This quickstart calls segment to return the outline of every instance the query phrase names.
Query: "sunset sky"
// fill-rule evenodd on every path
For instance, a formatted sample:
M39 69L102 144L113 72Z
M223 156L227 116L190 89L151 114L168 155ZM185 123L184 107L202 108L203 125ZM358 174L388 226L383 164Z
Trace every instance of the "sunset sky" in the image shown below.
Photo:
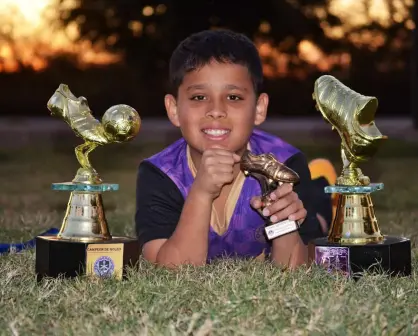
M59 0L0 0L0 72L13 72L19 70L19 63L37 70L42 70L48 66L48 57L61 53L68 53L75 56L80 66L87 66L91 64L106 64L120 61L120 55L113 55L106 52L99 46L93 46L89 41L75 42L78 36L78 29L76 25L70 26L65 30L51 23L58 22L54 9ZM356 27L364 25L372 19L387 26L392 22L403 22L408 30L414 27L413 21L409 17L408 9L412 4L413 0L391 0L395 11L391 14L387 5L387 0L371 0L369 10L364 9L363 0L329 0L328 9L322 8L310 8L306 10L306 15L314 15L320 18L325 17L326 10L339 17L343 21L343 26L331 28L324 20L321 26L329 37L339 39ZM308 62L323 70L327 70L334 64L350 65L350 55L346 54L336 55L325 55L320 48L308 40L304 40L298 46L299 58ZM285 75L287 71L287 64L292 61L287 55L265 41L256 41L262 56L274 59L276 67L265 69L266 75L271 76ZM353 34L347 34L354 43L367 45L371 48L377 47L385 41L385 37L371 34ZM269 30L269 23L262 23L259 29L265 32ZM67 0L65 5L69 7L75 6L75 0Z
M55 9L60 0L0 0L0 71L12 72L17 71L19 66L18 61L27 66L31 66L36 70L41 70L48 66L47 57L61 53L66 53L73 54L81 66L91 64L105 64L118 61L121 58L117 55L112 55L97 46L92 46L90 42L86 41L79 43L74 42L78 36L78 29L76 25L70 25L65 31L53 22L58 23L57 16ZM68 0L63 4L70 8L75 6L75 0Z

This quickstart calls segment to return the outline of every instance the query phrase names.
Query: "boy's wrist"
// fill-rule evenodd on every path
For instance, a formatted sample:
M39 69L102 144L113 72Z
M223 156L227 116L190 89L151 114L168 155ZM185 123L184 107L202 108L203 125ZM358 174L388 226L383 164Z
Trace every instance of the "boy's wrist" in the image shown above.
M273 247L275 247L280 248L283 244L287 244L289 242L297 243L301 242L301 238L299 233L298 231L294 231L287 234L280 236L276 238L272 239L272 243Z
M194 183L191 187L189 195L190 198L190 196L201 204L203 205L206 204L212 205L214 199L212 195L199 189Z

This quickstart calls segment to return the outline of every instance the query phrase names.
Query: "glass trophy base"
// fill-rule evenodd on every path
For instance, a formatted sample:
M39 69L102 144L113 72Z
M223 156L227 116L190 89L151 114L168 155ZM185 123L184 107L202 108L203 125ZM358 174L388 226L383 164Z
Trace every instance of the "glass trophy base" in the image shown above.
M385 273L391 276L410 276L412 267L411 262L411 241L405 237L384 236L384 240L365 244L349 244L329 242L327 237L317 238L308 243L309 261L323 267L330 273L334 272L339 273L356 280L359 279L364 271L372 273Z
M366 186L354 186L336 185L328 186L324 188L325 193L329 193L350 194L366 194L381 190L383 190L385 184L381 183L372 183Z
M94 185L94 184L75 183L71 182L64 182L62 183L53 183L52 186L52 190L65 191L96 192L117 191L119 188L119 184L112 184L106 183Z

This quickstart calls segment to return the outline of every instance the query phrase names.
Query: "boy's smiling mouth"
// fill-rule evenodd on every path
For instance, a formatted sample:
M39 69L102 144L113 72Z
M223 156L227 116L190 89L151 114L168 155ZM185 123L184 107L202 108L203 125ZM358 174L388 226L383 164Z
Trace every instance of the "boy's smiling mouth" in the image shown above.
M202 129L202 131L205 135L208 138L212 140L223 140L226 138L227 138L231 131L230 129L222 128L206 128Z

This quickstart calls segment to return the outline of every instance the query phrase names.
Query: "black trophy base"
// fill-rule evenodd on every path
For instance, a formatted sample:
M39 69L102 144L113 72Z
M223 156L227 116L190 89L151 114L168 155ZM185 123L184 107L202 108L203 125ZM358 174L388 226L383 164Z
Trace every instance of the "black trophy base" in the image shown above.
M138 240L126 237L114 237L110 240L99 241L95 242L83 242L64 240L59 239L55 236L38 236L36 239L36 259L35 270L38 282L46 277L57 278L57 277L70 278L87 274L94 275L101 277L106 277L117 274L119 278L126 278L126 266L132 267L136 265L139 259L140 249Z
M310 261L324 267L330 271L338 271L354 278L359 278L363 272L374 273L385 273L391 276L407 276L411 275L411 243L409 239L401 237L385 236L383 241L361 245L337 243L328 242L328 238L326 237L315 239L308 244L309 256Z

